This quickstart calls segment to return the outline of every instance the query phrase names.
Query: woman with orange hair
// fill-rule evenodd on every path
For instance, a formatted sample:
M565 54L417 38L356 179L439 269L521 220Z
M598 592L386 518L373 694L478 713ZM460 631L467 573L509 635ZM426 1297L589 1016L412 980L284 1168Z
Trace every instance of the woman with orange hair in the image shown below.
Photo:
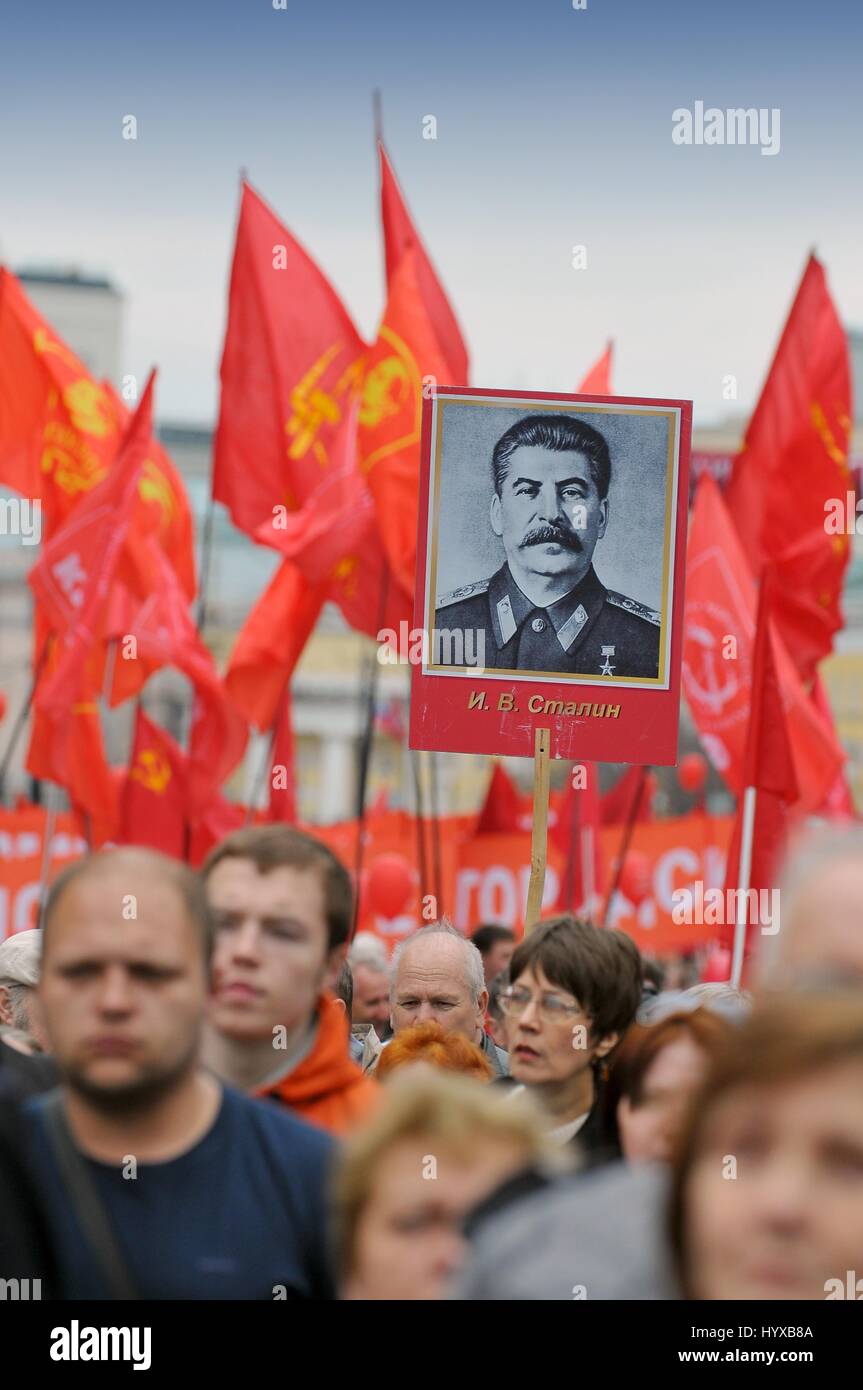
M459 1033L446 1033L438 1022L432 1020L417 1024L402 1030L382 1049L375 1072L376 1080L386 1080L390 1073L408 1064L422 1062L444 1070L460 1072L482 1081L489 1081L495 1073L479 1047Z

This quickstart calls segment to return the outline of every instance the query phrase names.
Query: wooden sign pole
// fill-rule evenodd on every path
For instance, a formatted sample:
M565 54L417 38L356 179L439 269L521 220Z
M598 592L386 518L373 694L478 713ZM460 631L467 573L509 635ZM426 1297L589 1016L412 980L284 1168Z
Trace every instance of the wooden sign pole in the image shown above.
M525 934L529 933L540 919L547 858L547 826L549 795L550 763L550 729L537 727L535 734L533 817L532 823L531 868L525 919Z

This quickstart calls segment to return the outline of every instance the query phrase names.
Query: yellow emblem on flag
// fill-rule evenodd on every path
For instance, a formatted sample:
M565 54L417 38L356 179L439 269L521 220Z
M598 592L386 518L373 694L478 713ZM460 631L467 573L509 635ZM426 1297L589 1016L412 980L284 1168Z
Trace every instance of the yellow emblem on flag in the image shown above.
M381 459L418 443L420 438L422 409L422 381L416 360L404 341L385 324L379 329L379 335L394 351L371 365L364 378L359 422L360 431L375 431L365 440L366 446L373 445L369 453L361 457L361 468L366 474Z
M34 349L40 355L56 355L69 366L77 371L81 371L81 363L65 345L52 339L44 329L40 328L35 331L33 341Z
M393 355L375 363L370 369L363 384L362 401L359 416L360 423L365 427L374 427L386 418L397 415L410 403L412 388L410 373L407 365L400 357Z
M157 463L150 459L144 461L138 489L139 495L144 501L153 503L161 509L160 528L164 531L174 519L177 513L176 498L170 481Z
M843 447L837 443L826 417L824 410L818 402L812 402L810 406L810 418L816 432L819 436L829 456L839 467L843 472L847 472L848 468L847 459L847 447ZM846 417L842 416L839 423L845 428Z
M106 394L95 382L85 378L71 383L63 388L62 395L63 401L70 415L72 423L76 428L100 438L106 437L116 432L116 426Z
M171 764L164 754L153 748L145 748L140 752L130 775L133 779L138 781L148 790L158 794L163 794L172 776Z
M321 381L344 348L338 341L330 347L309 370L291 392L290 400L293 413L285 425L285 432L291 441L288 447L288 457L293 460L301 459L311 450L320 465L324 468L328 461L327 447L318 436L323 427L337 425L342 416L341 399L358 384L362 369L363 359L359 358L349 364L329 390L325 389Z
M359 563L357 555L345 555L334 566L330 574L330 580L341 585L347 597L352 597L356 591L357 568Z

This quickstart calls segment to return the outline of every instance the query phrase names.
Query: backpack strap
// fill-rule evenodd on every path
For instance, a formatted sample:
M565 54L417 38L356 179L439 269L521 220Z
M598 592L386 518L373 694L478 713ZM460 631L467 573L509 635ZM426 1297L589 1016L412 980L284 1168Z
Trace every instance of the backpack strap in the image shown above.
M90 1172L72 1137L65 1113L62 1090L56 1089L44 1097L41 1109L52 1151L80 1226L97 1260L113 1299L136 1300L139 1296Z

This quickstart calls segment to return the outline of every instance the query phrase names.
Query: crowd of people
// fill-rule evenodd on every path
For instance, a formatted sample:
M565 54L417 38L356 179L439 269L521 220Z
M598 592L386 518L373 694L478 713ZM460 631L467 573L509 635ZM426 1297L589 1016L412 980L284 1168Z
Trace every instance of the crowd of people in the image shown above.
M625 934L566 914L542 921L520 941L504 925L485 923L469 939L445 920L420 927L389 954L371 933L351 934L354 915L351 876L327 846L295 828L272 824L237 831L215 847L198 873L146 849L112 848L80 859L55 878L38 925L0 943L0 1251L5 1278L39 1280L43 1298L438 1300L700 1299L827 1299L863 1266L863 837L858 829L810 836L794 846L780 890L781 930L754 942L744 989L676 981Z

